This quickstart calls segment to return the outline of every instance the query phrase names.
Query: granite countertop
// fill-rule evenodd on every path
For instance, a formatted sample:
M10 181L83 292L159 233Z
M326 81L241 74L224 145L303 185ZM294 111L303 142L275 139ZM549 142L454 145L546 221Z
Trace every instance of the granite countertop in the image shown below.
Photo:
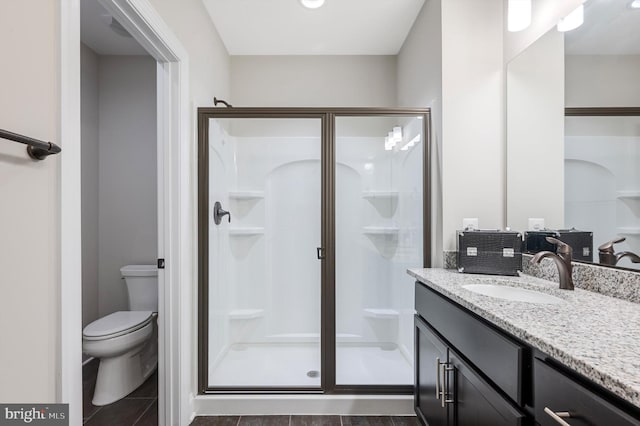
M463 274L452 270L438 269L409 269L408 273L419 281L529 344L554 358L640 408L640 304L626 301L584 290L559 290L558 284L526 275L515 277L469 274ZM475 293L461 287L468 284L493 284L520 287L553 295L564 300L560 304L542 304L504 300Z

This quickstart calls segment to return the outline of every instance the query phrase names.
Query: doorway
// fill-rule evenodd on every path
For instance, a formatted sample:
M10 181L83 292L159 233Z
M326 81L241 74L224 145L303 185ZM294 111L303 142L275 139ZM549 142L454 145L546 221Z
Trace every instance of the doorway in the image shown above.
M200 108L199 113L199 389L201 393L411 393L413 388L413 287L405 269L429 263L430 232L429 225L429 109L325 108Z
M177 391L188 375L179 363L179 359L190 359L189 329L193 328L189 320L191 290L186 286L178 286L179 282L190 282L193 275L189 236L193 221L189 212L196 208L188 202L188 185L194 178L189 173L192 158L187 141L190 137L187 53L155 11L144 3L127 0L100 0L101 4L144 48L157 61L158 115L158 251L162 258L171 260L159 276L159 357L158 400L159 424L187 424L191 416L190 397L188 393ZM81 340L78 333L82 328L81 320L80 145L80 66L80 1L64 2L61 12L61 90L64 106L61 118L61 138L65 140L65 159L61 160L61 176L60 215L62 219L61 250L61 375L60 397L63 402L70 402L69 416L71 423L78 423L82 417L82 387Z

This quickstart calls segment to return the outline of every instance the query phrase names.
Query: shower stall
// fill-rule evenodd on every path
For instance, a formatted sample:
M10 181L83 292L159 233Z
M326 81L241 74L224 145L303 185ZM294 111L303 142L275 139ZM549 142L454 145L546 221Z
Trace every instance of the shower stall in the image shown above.
M413 284L405 269L428 264L429 233L428 218L429 111L422 109L200 108L199 119L199 388L202 393L303 393L408 393L413 386Z

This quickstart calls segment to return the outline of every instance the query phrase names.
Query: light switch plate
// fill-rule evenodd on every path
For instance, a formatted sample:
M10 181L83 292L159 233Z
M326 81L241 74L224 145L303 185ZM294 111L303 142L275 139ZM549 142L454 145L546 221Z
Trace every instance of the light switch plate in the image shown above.
M539 231L544 229L545 227L545 222L544 218L528 218L528 230L531 231Z
M463 218L463 224L462 229L465 230L477 230L479 229L478 218Z

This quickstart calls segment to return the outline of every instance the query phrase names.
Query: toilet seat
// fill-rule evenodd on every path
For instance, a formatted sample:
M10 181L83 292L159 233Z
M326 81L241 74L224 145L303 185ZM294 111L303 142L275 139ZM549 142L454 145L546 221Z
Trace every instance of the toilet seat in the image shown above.
M83 331L83 338L86 340L103 340L113 338L133 332L145 326L150 323L153 317L153 312L149 311L119 311L106 316L95 321L86 326Z

